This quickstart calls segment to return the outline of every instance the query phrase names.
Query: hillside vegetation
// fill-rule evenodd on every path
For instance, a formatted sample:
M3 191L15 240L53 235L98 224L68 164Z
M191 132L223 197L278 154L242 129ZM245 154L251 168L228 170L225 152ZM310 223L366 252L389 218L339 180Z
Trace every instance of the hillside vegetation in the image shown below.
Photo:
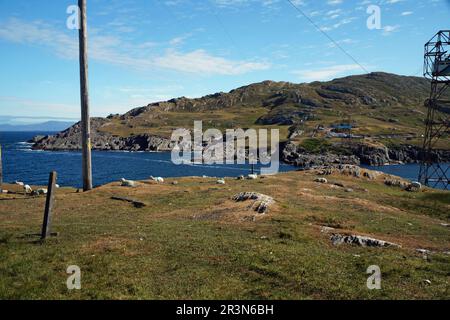
M202 120L204 130L211 128L224 129L243 128L279 128L282 141L291 140L298 145L302 145L303 141L312 138L326 139L332 144L341 143L342 139L336 136L332 126L347 122L353 127L351 132L356 142L371 145L376 144L389 147L403 145L421 146L426 112L424 102L429 96L430 84L427 79L416 77L410 77L378 72L370 74L346 77L327 82L315 82L306 84L266 81L245 86L226 93L218 93L195 99L182 97L133 109L122 115L111 115L107 118L92 118L93 148L100 150L168 150L170 141L154 140L154 135L161 139L170 139L173 130L179 128L192 129L196 120ZM80 131L78 124L56 136L36 139L36 148L49 150L80 149ZM450 144L447 136L435 146L439 149L449 149ZM140 137L150 140L145 145Z
M419 143L424 130L423 125L426 113L424 102L429 95L430 86L428 81L422 78L401 76L384 73L372 73L367 75L351 76L327 82L315 82L308 84L300 84L266 81L239 88L227 93L219 93L196 99L179 98L134 109L123 115L111 116L109 122L99 130L116 135L125 136L148 133L169 137L174 128L183 127L192 128L194 120L203 120L205 127L226 128L245 128L263 126L275 126L281 129L283 138L287 139L289 126L304 122L306 135L314 130L319 124L327 126L346 121L350 117L355 126L354 133L372 136L382 140L389 139L390 134L394 140L407 135L413 143Z
M328 184L316 183L317 171L287 173L256 180L226 180L226 185L218 185L215 178L194 178L170 179L163 184L142 180L136 188L121 187L119 183L113 183L86 193L78 193L71 188L57 189L53 231L60 234L43 243L39 241L45 197L25 197L17 186L8 185L3 187L18 194L0 194L0 298L7 299L346 299L450 299L449 249L450 231L448 227L450 207L448 192L425 189L419 192L408 192L396 187L385 186L383 180L393 178L381 174L369 173L374 180L337 173L327 176ZM363 235L395 243L402 247L364 247L348 244L332 245L331 234ZM233 202L233 195L245 191L259 192L272 197L276 202L264 216L255 213L248 202ZM82 273L82 290L68 291L66 269L72 265L80 266ZM378 265L382 273L382 290L368 290L366 270L373 265ZM148 204L142 208L136 208L130 203L114 200L112 196L126 197Z

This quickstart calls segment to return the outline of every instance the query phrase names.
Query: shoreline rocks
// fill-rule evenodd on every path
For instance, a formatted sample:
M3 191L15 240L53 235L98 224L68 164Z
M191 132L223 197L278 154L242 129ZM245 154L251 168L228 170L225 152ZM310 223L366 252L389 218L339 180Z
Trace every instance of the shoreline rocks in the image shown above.
M374 146L363 144L359 144L350 147L338 146L341 152L335 152L331 150L325 153L309 153L300 146L298 146L292 142L287 142L281 149L280 159L288 164L307 169L312 169L329 165L358 165L381 166L395 164L418 163L422 155L421 148L416 146L408 145L401 145L390 148L383 146ZM437 150L433 156L443 162L450 162L450 150Z
M420 147L408 145L400 145L389 148L383 145L372 145L360 143L353 145L336 145L320 153L312 153L290 141L280 145L280 158L283 162L300 168L309 169L333 165L360 165L381 166L390 164L409 163L417 163L421 157ZM111 123L111 119L97 118L91 118L91 142L93 150L102 151L158 152L171 152L175 144L168 138L147 134L133 135L129 137L121 137L115 136L103 130ZM81 123L77 124L55 135L49 136L37 136L30 140L33 150L58 151L81 151ZM434 156L442 162L450 162L450 150L437 150ZM209 146L205 146L206 151Z
M136 135L129 137L118 137L102 131L99 129L110 121L102 118L93 118L91 121L91 142L93 150L104 151L171 151L173 147L173 143L169 139L162 137L146 134ZM37 136L28 142L35 144L31 147L35 150L58 151L72 151L81 150L81 124L79 123L53 136Z
M302 147L298 146L291 142L287 142L282 149L280 157L282 161L288 164L299 167L307 169L311 169L319 167L322 167L334 164L339 164L360 165L359 159L355 156L339 155L331 153L321 154L315 154L306 152Z

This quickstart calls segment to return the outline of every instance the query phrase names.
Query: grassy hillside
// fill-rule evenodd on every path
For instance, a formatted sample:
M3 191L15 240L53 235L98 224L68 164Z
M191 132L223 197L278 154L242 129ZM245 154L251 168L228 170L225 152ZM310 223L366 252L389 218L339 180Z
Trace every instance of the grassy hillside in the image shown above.
M134 109L123 115L110 115L111 121L102 127L101 131L124 137L145 133L169 137L173 129L181 127L192 128L194 120L203 120L205 128L215 127L220 129L239 128L257 128L270 126L281 130L281 136L284 141L288 138L289 127L300 124L304 132L304 136L298 138L299 142L314 135L314 131L319 125L327 127L350 120L354 126L353 134L366 136L367 140L378 141L384 144L397 144L406 143L416 145L421 145L426 113L424 102L429 95L430 85L428 81L422 78L401 76L379 72L366 75L345 77L328 82L315 82L308 84L300 84L266 81L239 88L228 93L220 93L196 99L179 98ZM448 139L443 141L436 147L448 150Z
M415 193L383 185L384 174L373 180L336 174L327 177L329 184L316 184L317 171L287 173L256 180L227 180L227 185L217 185L215 179L183 178L174 186L171 179L164 184L142 181L137 188L125 188L113 183L86 193L78 193L70 188L58 189L52 229L60 234L43 244L35 234L40 230L45 198L28 198L20 194L0 194L0 299L11 299L247 299L450 299L449 249L450 231L444 224L449 222L450 203L448 193L428 189ZM330 240L330 235L321 231L324 226L335 228L335 233L365 235L400 244L401 248L366 248L345 244L335 247ZM273 197L276 202L267 215L257 217L247 204L231 201L234 194L244 191L257 191ZM66 287L68 265L78 265L82 271L82 290L69 292ZM382 273L382 290L368 290L366 269L372 265L380 266ZM128 203L112 200L110 196L124 196L145 202L149 205L139 209ZM427 249L433 251L425 257L415 249ZM6 189L19 191L18 187L7 185Z
M384 73L374 73L367 75L346 77L323 83L300 84L267 81L236 89L228 93L221 93L197 99L180 98L135 109L121 116L112 116L112 123L105 126L102 130L123 136L149 132L168 136L174 127L192 127L193 121L203 119L205 126L224 128L240 127L245 128L254 126L258 123L264 125L271 124L283 127L291 125L305 118L308 120L306 124L307 129L312 130L319 124L327 125L344 121L350 116L357 126L356 134L422 134L426 111L423 104L429 93L430 87L428 81L422 78L398 76Z
M183 97L136 108L122 115L111 115L106 119L92 119L93 138L102 137L99 142L99 148L104 150L106 144L112 145L113 141L102 138L109 137L123 139L147 134L169 139L174 129L181 128L193 129L194 121L202 120L204 129L217 128L221 130L239 128L275 128L280 130L280 137L283 142L290 139L300 145L307 139L316 138L327 139L331 144L342 142L342 137L335 138L333 126L349 122L352 126L352 133L358 143L397 146L403 144L421 146L427 111L423 102L429 97L430 83L425 78L400 76L392 74L378 72L369 74L342 78L327 82L315 82L306 84L266 81L245 86L226 93L218 93L195 99L191 99ZM53 139L44 139L36 148L47 149L71 149L79 147L79 126L75 126ZM434 146L439 149L449 149L450 143L448 135ZM302 132L292 139L291 132Z

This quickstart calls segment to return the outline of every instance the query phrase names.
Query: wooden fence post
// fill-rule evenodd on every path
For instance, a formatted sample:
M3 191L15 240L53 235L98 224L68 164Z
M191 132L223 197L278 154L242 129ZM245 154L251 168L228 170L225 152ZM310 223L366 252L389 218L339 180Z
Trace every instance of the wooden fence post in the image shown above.
M53 172L50 173L47 194L46 203L43 223L41 237L42 240L44 240L49 236L51 235L51 231L52 213L54 201L54 194L56 187L56 185L57 173L53 171Z

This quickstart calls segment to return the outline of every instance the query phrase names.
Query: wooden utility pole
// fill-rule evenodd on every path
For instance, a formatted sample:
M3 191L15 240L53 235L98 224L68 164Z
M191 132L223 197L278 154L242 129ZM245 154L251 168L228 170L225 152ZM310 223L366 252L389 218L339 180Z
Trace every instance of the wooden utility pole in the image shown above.
M57 172L51 172L49 178L47 194L45 210L43 224L42 228L41 239L44 240L51 235L51 229L52 213L54 201L54 194L56 187Z
M79 32L79 46L80 68L80 80L81 102L81 116L82 138L82 159L83 181L83 190L88 191L92 189L92 171L91 148L90 126L88 80L88 64L87 41L87 15L86 8L87 10L86 0L78 0L79 10L80 27Z

